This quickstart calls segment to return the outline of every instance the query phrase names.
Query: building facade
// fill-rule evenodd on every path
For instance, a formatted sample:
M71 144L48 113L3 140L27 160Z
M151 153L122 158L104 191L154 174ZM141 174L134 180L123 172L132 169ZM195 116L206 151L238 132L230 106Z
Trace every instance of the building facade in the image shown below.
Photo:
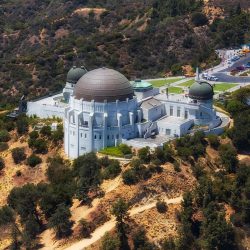
M213 108L213 88L209 83L200 81L198 76L196 82L190 87L189 92L180 95L164 93L159 93L159 89L153 87L149 82L138 80L130 83L126 77L114 70L106 68L101 68L87 72L84 68L73 68L68 72L66 85L62 93L55 96L51 96L40 101L28 103L28 114L31 115L35 114L41 117L57 116L63 118L64 124L64 148L67 155L71 158L75 158L86 153L94 151L98 151L106 147L115 146L121 143L125 143L138 138L146 140L155 136L169 139L181 136L191 132L194 127L198 127L208 131L221 125L221 119L217 114Z

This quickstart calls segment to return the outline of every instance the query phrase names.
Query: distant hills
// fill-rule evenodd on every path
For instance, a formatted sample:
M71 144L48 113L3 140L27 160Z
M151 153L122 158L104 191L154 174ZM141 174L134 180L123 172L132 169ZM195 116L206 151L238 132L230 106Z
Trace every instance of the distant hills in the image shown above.
M73 64L83 64L89 69L106 66L117 69L131 79L161 76L170 71L174 74L181 74L181 65L188 64L208 67L219 61L214 54L214 48L235 46L249 40L250 18L246 11L250 6L250 1L226 0L211 1L191 0L129 0L80 0L76 1L56 0L52 1L24 0L1 0L0 5L0 98L2 105L14 102L24 93L30 98L61 89L65 83L66 73Z

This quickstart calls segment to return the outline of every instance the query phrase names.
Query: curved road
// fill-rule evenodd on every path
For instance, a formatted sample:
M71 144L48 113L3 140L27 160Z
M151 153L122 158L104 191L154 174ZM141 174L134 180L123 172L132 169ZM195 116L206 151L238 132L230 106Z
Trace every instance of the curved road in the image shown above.
M212 74L218 77L220 82L240 83L244 84L245 83L249 83L250 81L250 77L241 77L233 76L229 75L230 71L236 68L237 67L247 63L248 62L250 62L250 54L245 55L247 56L241 58L241 59L237 61L232 65L224 69L216 71L216 69L215 68L211 70L214 70L214 74L213 72ZM220 66L215 67L217 68Z

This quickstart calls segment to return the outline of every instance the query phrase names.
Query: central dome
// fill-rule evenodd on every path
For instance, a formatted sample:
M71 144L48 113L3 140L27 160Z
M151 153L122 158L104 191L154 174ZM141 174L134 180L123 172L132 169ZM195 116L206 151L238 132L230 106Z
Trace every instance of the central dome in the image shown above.
M189 90L189 96L191 99L204 100L209 100L213 98L214 93L213 88L209 83L205 82L201 82L197 81L192 85L191 86Z
M121 101L125 101L127 98L132 99L134 94L133 89L130 83L126 77L120 73L112 69L104 68L100 68L88 72L82 77L78 81L74 89L74 95L76 99L84 99L85 101L89 101L93 100L97 102L103 102L106 100L109 102L113 102L117 100Z

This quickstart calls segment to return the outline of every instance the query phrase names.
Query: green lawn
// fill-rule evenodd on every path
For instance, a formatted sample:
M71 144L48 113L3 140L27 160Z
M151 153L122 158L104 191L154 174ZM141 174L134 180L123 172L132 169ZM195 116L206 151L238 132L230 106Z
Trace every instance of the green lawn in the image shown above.
M103 154L117 157L124 157L124 156L120 149L118 148L120 147L108 147L106 148L105 148L99 151L102 155Z
M214 90L216 92L224 92L238 85L239 84L231 83L215 83Z
M179 86L186 87L190 87L195 81L196 80L193 79L189 80L178 85Z
M183 78L171 78L173 79L169 78L171 79L166 78L168 79L154 80L148 81L155 87L159 87L169 84L176 82L181 80Z
M171 86L167 89L169 89L169 93L179 94L183 93L183 89L178 87L171 87Z

